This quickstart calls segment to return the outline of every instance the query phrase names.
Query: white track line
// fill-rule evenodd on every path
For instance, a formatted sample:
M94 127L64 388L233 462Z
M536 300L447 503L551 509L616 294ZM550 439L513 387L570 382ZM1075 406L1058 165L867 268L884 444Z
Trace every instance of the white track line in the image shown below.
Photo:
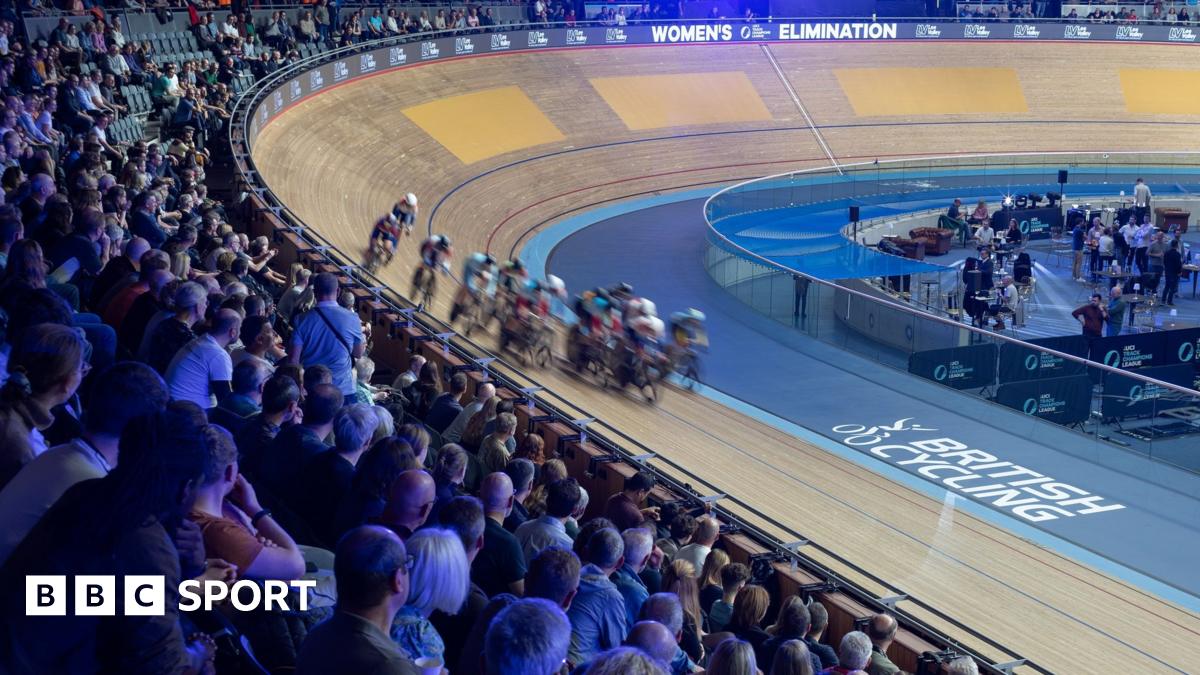
M761 44L760 47L774 69L787 92L803 116L814 135L819 145L830 161L832 166L837 170L840 175L844 175L844 172L797 94L776 60L768 44Z

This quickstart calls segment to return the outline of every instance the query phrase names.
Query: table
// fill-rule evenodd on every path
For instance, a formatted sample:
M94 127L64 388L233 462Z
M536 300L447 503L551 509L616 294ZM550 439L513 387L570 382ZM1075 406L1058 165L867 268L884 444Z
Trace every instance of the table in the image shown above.
M1197 290L1197 279L1200 278L1200 265L1194 264L1191 264L1182 266L1182 270L1189 271L1193 285L1193 291L1192 298L1195 299Z
M1114 272L1110 269L1098 271L1097 276L1108 279L1114 283L1110 283L1110 288L1115 285L1118 280L1131 278L1135 276L1133 273L1126 271Z
M1165 320L1159 325L1154 326L1154 330L1176 330L1196 328L1197 324L1191 322L1175 320Z
M1123 296L1124 299L1129 306L1129 326L1133 328L1134 324L1136 305L1144 303L1153 298L1153 296L1141 295L1131 295Z

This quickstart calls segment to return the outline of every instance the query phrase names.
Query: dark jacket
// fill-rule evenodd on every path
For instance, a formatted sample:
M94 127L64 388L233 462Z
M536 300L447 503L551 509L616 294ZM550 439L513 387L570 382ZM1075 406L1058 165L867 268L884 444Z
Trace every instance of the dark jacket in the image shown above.
M425 418L425 423L440 434L451 424L463 408L453 393L445 392L436 398L430 408Z

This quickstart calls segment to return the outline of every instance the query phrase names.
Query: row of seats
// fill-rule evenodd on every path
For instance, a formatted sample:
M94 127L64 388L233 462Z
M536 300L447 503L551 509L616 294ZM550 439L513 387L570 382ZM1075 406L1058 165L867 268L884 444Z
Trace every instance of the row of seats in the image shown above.
M133 114L140 114L149 113L153 107L151 99L147 90L144 86L136 85L124 85L119 88L120 93L126 102L129 108L129 112Z
M161 67L169 63L179 65L186 61L198 61L203 59L214 60L213 52L206 50L200 51L187 51L153 54L150 56L150 60L157 65Z
M199 51L199 46L196 37L189 32L181 31L170 32L139 34L130 34L129 39L137 43L148 42L152 52L160 54L171 54L192 51Z
M141 119L137 117L128 115L111 122L106 131L107 138L110 143L127 143L131 144L142 139L145 131L145 126Z

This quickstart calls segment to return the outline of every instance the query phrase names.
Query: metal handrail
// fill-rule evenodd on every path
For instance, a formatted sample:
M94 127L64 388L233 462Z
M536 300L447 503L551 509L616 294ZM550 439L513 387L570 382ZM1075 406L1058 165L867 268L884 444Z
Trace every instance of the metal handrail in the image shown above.
M390 43L428 40L430 33L421 33L366 42L314 55L259 81L237 98L227 136L231 149L237 141L235 133L241 134L241 145L247 149L241 157L249 171L238 168L239 178L254 187L285 223L292 222L296 235L311 245L327 263L351 273L352 280L368 289L376 300L395 311L411 311L416 305L385 285L330 243L324 236L310 228L276 196L263 180L247 174L257 173L250 153L251 141L246 137L248 116L274 84L294 76L318 63L347 54L375 48ZM790 548L780 539L716 503L715 513L798 566L851 592L856 599L878 611L891 611L908 625L988 664L987 659L901 607L887 606L866 590L800 552ZM541 391L527 396L562 424L576 432L585 431L575 420L580 419L549 399L558 401L585 417L594 417L553 390L539 386L538 382L496 354L467 338L457 334L445 345L454 355L471 363L482 357L490 358ZM641 464L636 458L652 451L649 447L597 418L586 427L587 438L608 452L631 464L649 469L679 494L699 497L700 493L688 482L681 481L663 470ZM725 495L724 500L775 528L806 542L807 546L882 588L902 593L899 588L731 495ZM1051 672L984 634L918 598L906 595L906 601L994 649L1015 657L1026 667L1040 673ZM429 334L452 332L452 328L433 315L420 311L413 313L414 324ZM714 493L722 493L715 485L661 454L654 458ZM514 391L522 390L521 382L489 366L482 367L492 377ZM638 450L634 453L608 438L610 434ZM1003 672L989 665L984 668L993 673ZM462 31L444 31L453 35Z
M886 304L890 308L923 320L930 320L944 325L1047 354L1106 372L1137 380L1190 397L1200 397L1200 392L1167 382L1042 346L999 333L984 330L947 318L919 311L905 305L812 276L757 254L735 243L716 229L715 225L725 218L714 220L709 217L709 209L714 200L741 187L798 175L835 174L829 166L781 173L744 181L720 190L705 200L703 207L708 230L725 244L761 264L787 274L798 275L810 281L872 302ZM1197 159L1196 166L1200 167L1200 152L1137 151L1116 151L1105 153L1084 153L1060 152L953 155L858 163L839 165L847 174L857 168L887 168L892 165L917 161L956 160L982 158L1058 156L1165 155L1194 155Z

